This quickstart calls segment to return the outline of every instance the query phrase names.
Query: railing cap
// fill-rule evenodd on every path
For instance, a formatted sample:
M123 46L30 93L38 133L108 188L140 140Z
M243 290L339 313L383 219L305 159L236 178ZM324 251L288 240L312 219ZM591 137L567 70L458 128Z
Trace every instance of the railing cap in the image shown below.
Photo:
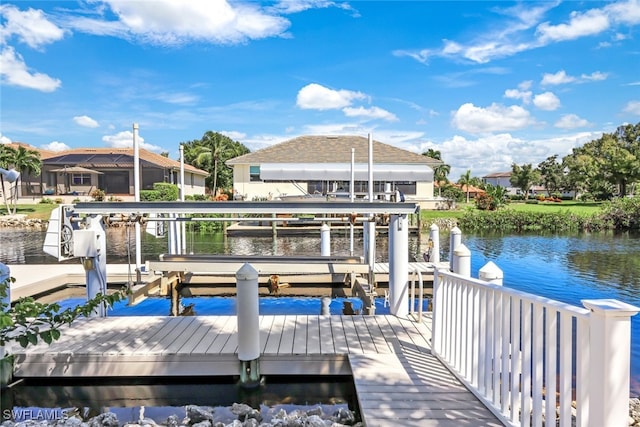
M582 304L591 311L609 317L619 317L632 316L640 312L640 308L615 299L596 299L592 300L581 300Z

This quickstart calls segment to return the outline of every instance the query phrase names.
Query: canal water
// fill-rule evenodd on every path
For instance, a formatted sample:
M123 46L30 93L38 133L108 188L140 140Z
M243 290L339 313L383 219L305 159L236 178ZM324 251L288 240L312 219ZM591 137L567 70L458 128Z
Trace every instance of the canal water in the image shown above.
M491 260L503 270L505 286L579 306L584 299L612 298L640 307L640 234L635 233L579 233L581 234L509 235L496 234L476 235L463 234L462 241L472 252L472 276L477 277L479 269ZM319 237L281 236L275 240L270 237L236 237L226 238L221 234L191 234L187 236L186 251L199 254L276 255L318 255L320 251ZM45 232L14 229L0 229L0 262L8 264L21 263L34 264L58 262L41 251ZM109 263L135 262L133 236L124 228L113 228L107 232L107 258ZM640 315L632 317L632 395L640 395ZM157 259L158 254L166 252L166 239L159 239L143 234L142 260ZM331 251L335 255L349 255L349 236L332 233ZM410 258L421 259L421 253L426 250L427 238L412 236L409 243ZM386 262L389 255L386 236L377 240L376 262ZM449 244L447 233L441 236L441 259L448 259ZM362 255L362 239L355 239L355 255Z

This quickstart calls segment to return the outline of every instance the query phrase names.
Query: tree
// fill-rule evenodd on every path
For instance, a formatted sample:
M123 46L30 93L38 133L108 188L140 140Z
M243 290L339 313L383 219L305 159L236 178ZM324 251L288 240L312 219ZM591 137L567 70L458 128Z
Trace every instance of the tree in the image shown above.
M9 169L15 156L15 150L7 145L5 144L0 144L0 166L4 169ZM6 191L4 176L0 173L0 181L3 198L6 208L8 214L12 213L11 212L9 204L9 199L7 198Z
M441 152L439 150L435 150L430 148L428 150L422 153L422 155L430 158L438 160L442 160L441 156Z
M441 197L442 185L449 182L448 175L451 169L450 165L444 164L446 163L442 163L434 167L434 182L438 184L438 193ZM430 158L438 160L442 160L441 156L441 152L430 148L425 152L422 153L422 155Z
M248 153L250 151L243 144L239 143L224 135L217 132L207 131L200 140L195 140L184 143L184 150L185 162L202 169L207 170L210 174L206 180L212 195L215 195L218 187L231 187L233 183L233 174L232 169L225 165L226 160Z
M22 146L19 146L17 150L14 150L14 154L11 160L13 167L21 173L15 185L18 186L22 176L27 176L27 184L31 183L29 179L30 175L40 175L42 162L41 161L39 152L35 150L29 150ZM16 191L13 201L13 213L15 214L17 210L17 193Z
M466 187L466 202L469 203L470 199L470 187L472 184L471 170L467 170L465 174L461 175L457 183L458 184L462 187Z
M558 155L554 155L550 156L544 161L538 164L538 169L541 176L541 181L550 196L554 193L559 192L564 186L564 169L562 163L557 161Z
M513 186L521 189L524 194L525 200L528 199L529 192L531 188L535 183L539 181L540 175L538 171L533 168L532 164L524 164L522 167L514 163L512 165L512 173L510 178L510 182Z
M618 128L614 134L604 134L598 139L589 142L580 147L574 148L571 154L565 157L563 161L567 168L567 175L572 186L580 186L592 196L597 199L609 199L616 193L623 198L628 192L628 188L634 186L640 179L640 123L633 125L629 124Z

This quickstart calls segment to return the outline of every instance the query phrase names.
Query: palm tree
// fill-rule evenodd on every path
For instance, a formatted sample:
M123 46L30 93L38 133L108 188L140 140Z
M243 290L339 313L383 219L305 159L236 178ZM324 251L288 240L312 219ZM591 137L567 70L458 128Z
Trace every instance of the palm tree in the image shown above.
M24 147L20 146L14 152L12 163L15 169L21 172L21 177L25 175L25 171L28 178L31 174L39 175L41 172L41 166L40 153L35 150L29 150ZM14 206L14 215L17 210L17 191L13 200ZM19 185L20 177L16 183L16 187ZM29 177L27 182L30 183Z
M439 150L435 150L431 148L430 147L427 151L422 153L422 155L430 158L438 160L442 160L441 156L441 152Z
M13 164L13 159L15 156L15 150L7 145L5 144L0 144L0 167L7 169ZM0 173L0 181L2 193L7 212L9 215L11 212L9 204L9 201L6 196L6 191L5 187L4 176Z
M444 163L439 165L434 168L434 180L438 185L438 195L441 196L441 191L442 183L449 183L448 177L448 173L449 175L451 169L450 165L444 164Z
M457 183L463 187L466 186L466 202L469 203L470 199L470 187L473 179L471 176L471 171L467 170L465 174L461 175L460 178Z
M224 166L225 161L235 156L247 153L248 149L241 144L234 141L230 138L217 132L207 131L203 136L198 145L194 147L190 154L195 156L194 161L197 166L201 168L205 168L210 172L211 192L215 197L220 173L220 168Z

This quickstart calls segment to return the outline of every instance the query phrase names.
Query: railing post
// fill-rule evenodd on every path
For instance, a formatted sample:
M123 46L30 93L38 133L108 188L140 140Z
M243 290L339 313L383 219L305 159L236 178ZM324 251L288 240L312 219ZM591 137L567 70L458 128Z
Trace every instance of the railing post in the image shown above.
M440 262L440 258L439 235L439 227L435 223L430 226L429 245L429 262L436 263L436 264Z
M459 244L454 250L453 261L453 272L457 274L467 277L471 277L471 253L469 249L463 244Z
M590 375L589 418L587 425L615 427L626 427L628 423L630 372L630 348L631 326L630 317L638 313L639 308L614 299L602 299L600 300L581 300L584 306L591 311L589 323L589 353Z
M479 271L479 279L490 283L502 286L503 282L504 273L496 264L489 260Z
M439 329L441 324L442 314L443 306L442 308L443 300L440 274L439 273L437 265L434 269L433 282L433 291L432 314L432 352L435 354L441 354L442 341L441 337L441 333Z
M461 230L457 226L450 229L450 238L449 255L450 271L454 271L453 269L453 265L454 251L457 246L461 244Z

